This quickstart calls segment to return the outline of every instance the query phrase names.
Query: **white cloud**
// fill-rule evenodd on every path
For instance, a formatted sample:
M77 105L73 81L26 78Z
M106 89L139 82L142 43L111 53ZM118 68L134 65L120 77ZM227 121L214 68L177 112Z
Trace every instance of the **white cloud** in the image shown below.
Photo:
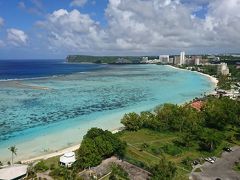
M26 45L28 38L27 34L23 31L18 29L10 28L12 29L7 29L7 38L10 44L14 45L15 46Z
M70 4L70 6L76 6L83 7L87 2L87 0L73 0Z
M103 43L100 42L104 35L104 33L99 27L98 23L92 20L89 15L83 14L76 10L69 11L62 9L59 10L55 11L47 17L47 20L43 22L38 22L38 25L48 30L48 39L50 43L50 49L58 49L62 47L68 50L74 50L78 49L78 50L82 49L86 50L94 46L96 47L98 43Z
M46 18L46 20L38 23L42 27L48 31L49 49L70 52L75 52L109 53L119 53L117 54L127 53L131 54L146 53L177 52L184 49L190 51L200 53L204 51L216 51L224 49L234 48L239 50L240 42L240 16L238 12L240 8L240 0L209 0L191 1L191 6L185 2L188 0L154 0L150 1L146 0L109 0L108 6L105 10L105 14L107 21L107 26L103 28L87 14L84 14L77 10L69 11L62 9L55 11ZM192 13L203 4L208 4L208 11L205 15L205 19L199 18Z
M0 27L4 25L4 20L1 16L0 19Z

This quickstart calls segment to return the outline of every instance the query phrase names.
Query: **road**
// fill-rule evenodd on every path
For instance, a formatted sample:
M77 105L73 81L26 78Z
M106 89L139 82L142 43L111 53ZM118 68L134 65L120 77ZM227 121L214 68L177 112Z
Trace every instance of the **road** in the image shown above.
M206 162L199 168L203 171L201 172L194 172L190 175L189 179L196 180L217 180L218 178L222 180L240 180L240 172L237 172L233 170L233 169L235 162L239 162L240 160L240 147L232 147L233 151L229 153L230 152L224 152L222 155L222 157L217 159L215 163L211 164L211 163Z

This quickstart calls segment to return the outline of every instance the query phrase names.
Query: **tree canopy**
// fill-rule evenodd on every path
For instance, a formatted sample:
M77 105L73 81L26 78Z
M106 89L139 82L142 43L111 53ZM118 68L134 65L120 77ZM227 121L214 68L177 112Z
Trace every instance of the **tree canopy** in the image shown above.
M104 130L97 128L91 128L84 137L80 147L77 152L77 163L79 167L84 168L92 167L97 165L101 163L101 161L105 158L107 158L113 155L116 155L120 157L123 157L125 152L126 144L118 139L118 137L110 132L111 131Z

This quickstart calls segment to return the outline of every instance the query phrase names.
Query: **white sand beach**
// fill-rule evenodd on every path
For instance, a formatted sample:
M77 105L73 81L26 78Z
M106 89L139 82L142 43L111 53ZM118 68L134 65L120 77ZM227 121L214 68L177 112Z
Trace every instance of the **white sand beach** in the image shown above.
M217 87L218 81L218 79L217 78L207 74L205 74L201 72L196 71L192 71L190 72L194 72L200 74L209 78L212 83L213 83L215 87ZM190 70L180 68L170 65L166 65L166 66L179 70L186 71L190 71Z
M29 164L35 162L35 161L44 160L54 157L62 155L65 153L73 151L76 151L78 148L79 150L80 144L78 144L67 148L65 148L61 150L59 150L55 152L44 155L39 156L32 158L24 160L21 161L21 163L25 164ZM118 127L120 128L116 128L111 131L112 133L116 133L123 130L123 127Z

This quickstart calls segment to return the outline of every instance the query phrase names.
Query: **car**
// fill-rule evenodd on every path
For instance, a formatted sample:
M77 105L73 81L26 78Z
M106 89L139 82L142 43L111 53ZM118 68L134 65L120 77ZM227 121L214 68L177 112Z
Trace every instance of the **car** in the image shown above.
M194 160L192 164L195 166L201 163L197 160Z
M208 157L204 159L206 161L213 164L214 162L214 160Z
M227 152L232 152L232 149L227 147L223 148L223 150Z
M217 159L216 157L211 157L209 158L215 162Z

